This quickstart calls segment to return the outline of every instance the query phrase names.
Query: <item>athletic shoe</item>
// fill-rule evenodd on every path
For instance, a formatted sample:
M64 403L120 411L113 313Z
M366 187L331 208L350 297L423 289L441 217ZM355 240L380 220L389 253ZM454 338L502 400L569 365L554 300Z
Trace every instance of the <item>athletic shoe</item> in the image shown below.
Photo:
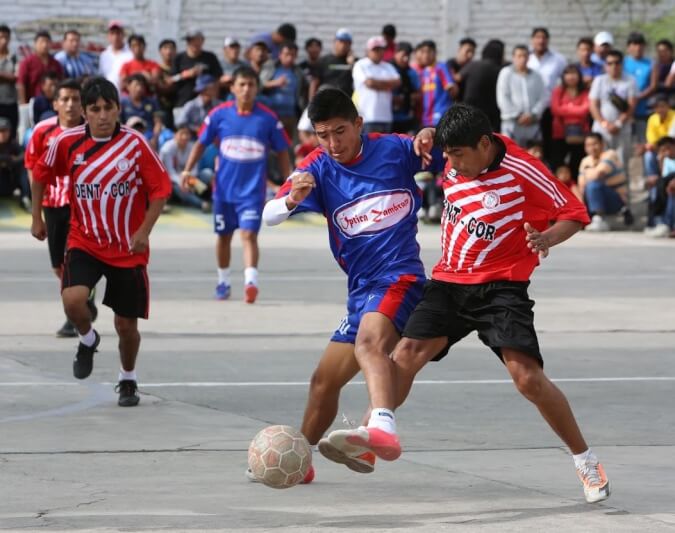
M308 484L312 482L315 477L315 473L314 466L310 464L310 467L305 477L299 484ZM250 468L246 469L245 476L250 482L257 483L261 483L261 481L255 476Z
M606 232L610 231L609 225L604 219L601 215L594 215L590 224L585 227L585 230L589 232Z
M118 405L122 407L129 407L138 405L140 398L137 392L138 387L136 380L120 380L114 391L119 393Z
M668 225L664 224L657 224L656 226L652 227L645 228L643 234L649 237L656 238L668 238L670 233L670 229Z
M334 432L327 438L321 439L318 445L318 449L323 456L332 461L339 464L343 464L353 471L360 473L372 473L374 470L376 458L375 454L365 448L360 447L356 447L350 444L343 438L335 435L335 440L340 442L340 447L333 443L330 439ZM345 452L349 449L350 453Z
M245 296L244 301L249 304L253 304L256 300L258 293L258 287L252 283L248 283L245 288Z
M86 346L80 341L73 365L73 373L75 378L80 379L85 379L91 374L93 367L93 357L100 342L100 336L94 329L95 341L92 346Z
M341 443L345 441L351 445L364 448L371 451L378 457L387 461L392 461L398 458L401 453L401 446L397 435L375 428L361 426L357 428L346 430L337 430L331 433L328 438L331 442L339 447L345 446Z
M603 467L598 461L596 457L592 456L580 467L577 468L577 474L583 485L585 498L588 503L596 503L607 499L610 495L610 485Z
M219 283L216 288L215 293L215 298L218 300L225 300L229 298L231 293L231 286L224 283Z
M74 325L67 319L60 329L56 332L56 336L62 338L73 338L78 336L78 333Z

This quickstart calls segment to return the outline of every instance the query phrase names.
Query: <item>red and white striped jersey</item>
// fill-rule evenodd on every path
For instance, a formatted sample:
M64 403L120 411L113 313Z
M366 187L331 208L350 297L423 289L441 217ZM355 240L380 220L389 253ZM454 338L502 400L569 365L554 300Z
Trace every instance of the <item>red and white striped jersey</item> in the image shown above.
M54 116L38 123L34 128L27 148L24 157L24 164L25 168L32 171L41 157L53 143L58 135L66 130L58 124L58 117ZM56 180L54 185L48 185L45 190L42 206L53 208L65 206L69 204L69 195L68 191L69 183L69 175L56 176Z
M432 279L454 283L475 284L501 280L512 281L528 281L539 261L538 256L527 247L524 223L528 222L539 231L547 229L553 220L575 220L587 225L590 221L585 207L568 189L558 181L542 163L505 136L495 135L505 146L503 157L477 178L465 178L449 168L443 183L445 207L442 219L442 256L432 272Z
M131 238L144 220L148 202L156 199L169 198L172 189L170 179L164 167L143 136L133 129L118 126L110 139L98 140L92 137L87 126L81 126L62 132L35 166L33 172L34 180L45 183L54 183L57 176L70 175L69 193L71 208L71 218L67 249L81 249L108 264L118 267L131 267L148 264L149 250L142 254L132 254L129 250Z

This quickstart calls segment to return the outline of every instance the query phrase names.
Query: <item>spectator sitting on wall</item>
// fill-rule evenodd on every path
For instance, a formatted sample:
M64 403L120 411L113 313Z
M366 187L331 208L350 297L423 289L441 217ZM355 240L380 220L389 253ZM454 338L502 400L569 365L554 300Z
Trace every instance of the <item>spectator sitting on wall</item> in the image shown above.
M197 79L195 90L198 94L195 98L187 102L182 109L178 123L185 125L191 130L194 135L197 135L206 117L211 110L223 102L218 98L219 90L218 80L209 75L202 75Z

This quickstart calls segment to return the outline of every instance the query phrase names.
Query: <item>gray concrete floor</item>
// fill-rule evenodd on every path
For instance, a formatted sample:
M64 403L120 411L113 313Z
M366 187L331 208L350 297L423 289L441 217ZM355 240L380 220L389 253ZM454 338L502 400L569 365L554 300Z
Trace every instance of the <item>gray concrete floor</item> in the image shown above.
M76 342L53 337L62 320L57 286L48 268L46 247L19 230L0 232L0 530L42 530L405 531L675 531L675 388L674 351L675 265L672 241L647 241L640 234L580 235L556 250L535 275L531 290L547 372L567 394L588 441L604 463L615 493L605 504L586 505L570 456L533 407L516 393L499 361L472 336L456 346L444 361L427 366L397 418L405 451L399 462L378 464L374 475L358 475L315 454L316 482L281 492L245 481L246 450L252 436L265 425L275 423L300 424L309 376L328 338L344 314L345 280L328 253L326 231L315 221L262 231L261 296L254 306L243 305L239 245L235 250L233 299L225 303L211 300L214 283L213 239L203 218L173 216L164 218L153 235L151 319L141 324L143 337L139 365L142 399L138 409L118 409L113 388L119 366L110 310L103 308L96 326L103 338L92 377L81 383L73 379L70 368ZM367 398L359 376L344 392L340 411L349 419L358 420ZM437 257L439 227L425 226L419 231L425 263L430 269Z

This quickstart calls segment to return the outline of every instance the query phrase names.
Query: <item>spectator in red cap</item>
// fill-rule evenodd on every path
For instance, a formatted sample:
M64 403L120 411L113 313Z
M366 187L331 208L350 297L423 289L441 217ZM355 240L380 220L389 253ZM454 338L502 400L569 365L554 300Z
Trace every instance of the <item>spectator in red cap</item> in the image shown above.
M61 65L49 52L52 40L49 32L42 30L36 33L34 41L34 48L35 52L27 57L20 63L17 78L16 86L18 93L19 104L24 104L37 95L41 94L41 82L44 76L48 72L54 72L60 80L63 76L63 69Z
M113 83L119 90L120 86L120 71L122 66L133 59L133 54L126 44L124 39L125 35L123 24L117 20L112 20L108 26L108 37L109 45L101 54L99 60L99 70L100 74Z

